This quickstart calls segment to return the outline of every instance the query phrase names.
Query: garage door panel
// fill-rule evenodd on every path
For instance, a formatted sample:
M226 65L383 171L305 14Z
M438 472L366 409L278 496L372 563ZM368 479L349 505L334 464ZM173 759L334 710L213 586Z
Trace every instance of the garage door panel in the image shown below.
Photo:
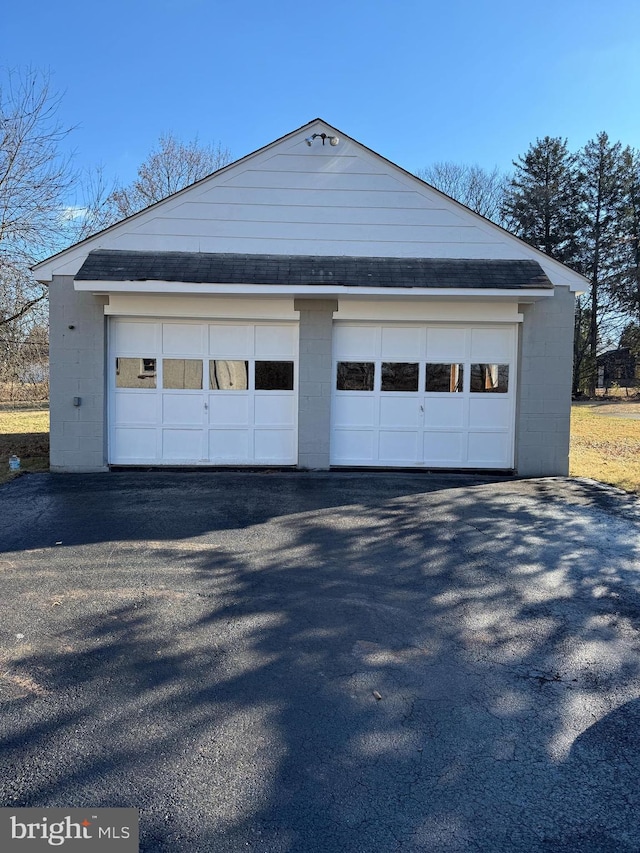
M379 423L380 427L392 427L396 426L413 427L417 428L419 425L420 411L420 404L417 395L410 397L403 397L396 394L393 397L389 396L384 396L379 399Z
M116 425L125 424L156 424L158 416L157 409L157 398L155 394L144 392L139 393L131 392L120 392L115 395L114 416Z
M487 428L508 429L511 423L512 411L511 401L507 399L499 399L489 395L473 398L469 402L469 424L470 428Z
M201 462L203 454L203 430L173 429L162 429L162 457L164 461L187 462Z
M486 362L508 361L511 355L513 335L511 329L472 329L471 334L471 361Z
M426 333L426 358L427 362L442 363L449 362L453 363L464 360L466 353L468 331L464 329L450 328L441 328L437 329L429 328Z
M295 438L293 430L263 429L256 428L254 435L254 452L255 460L264 464L293 464L295 452Z
M465 400L456 396L448 395L445 397L427 397L424 403L424 423L426 427L451 428L460 428L464 426L465 406Z
M291 427L295 422L295 407L296 401L292 394L284 395L269 394L264 396L256 395L254 402L254 422L256 426L284 426Z
M411 360L419 360L423 353L424 329L417 327L383 327L381 331L381 359L394 361Z
M151 429L128 427L116 427L114 431L114 438L115 444L113 461L122 462L155 461L157 457L156 448L156 429Z
M297 329L290 325L256 325L255 330L255 358L262 359L286 358L292 359L297 356Z
M334 397L333 422L336 427L369 426L374 422L376 401L372 396L343 395Z
M468 461L470 466L485 467L505 467L509 462L511 441L508 433L484 432L476 432L470 431L468 439Z
M203 400L202 395L174 394L164 392L162 396L162 423L171 425L178 424L183 425L202 426L203 422Z
M172 355L177 354L187 356L191 355L198 356L205 353L205 331L206 327L193 324L163 323L162 328L162 350L164 355Z
M354 464L360 463L365 464L371 464L376 458L374 442L377 436L372 430L334 430L332 444L333 456L336 462L344 461Z
M220 392L210 395L208 404L209 422L211 426L249 426L250 408L248 395L238 392L226 394Z
M237 325L209 324L209 353L211 357L231 359L245 359L253 354L253 330L251 326Z
M294 465L297 461L297 396L294 383L298 368L298 332L296 324L281 322L192 322L178 318L161 321L130 321L113 317L110 321L110 355L109 460L116 463L252 465L258 464ZM112 368L125 359L134 363L130 373L148 372L150 378L142 391L122 383L122 369L116 374Z
M507 468L513 465L514 406L516 366L516 325L397 325L380 323L377 327L338 323L335 328L334 357L339 385L333 389L332 414L331 460L333 464L392 466L400 464L458 468ZM366 362L376 379L363 393L355 382L341 381L340 362Z
M208 453L209 461L221 464L245 464L251 460L250 453L250 444L251 432L247 429L210 430L208 440Z
M379 437L379 457L385 460L389 464L415 464L418 460L418 433L407 431L380 430Z
M466 434L462 432L425 432L423 438L423 459L425 465L457 467L463 464Z
M347 327L335 326L334 331L334 353L338 360L356 359L366 354L370 354L378 350L379 332L378 327Z
M138 322L120 322L115 325L114 334L115 355L133 354L142 357L154 357L159 348L159 324Z

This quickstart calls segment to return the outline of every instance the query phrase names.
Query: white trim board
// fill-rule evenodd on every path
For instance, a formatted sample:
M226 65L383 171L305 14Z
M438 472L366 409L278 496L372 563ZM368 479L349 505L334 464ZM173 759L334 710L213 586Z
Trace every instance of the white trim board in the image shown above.
M374 296L379 299L393 299L399 296L412 297L423 297L440 300L450 298L478 299L491 298L505 299L510 298L523 302L541 298L553 298L553 290L548 289L450 288L354 287L330 285L301 285L291 286L216 284L152 281L74 281L75 291L104 294L121 293L174 294L192 295L196 294L209 295L219 294L231 296L242 295L252 296L301 297L361 297Z

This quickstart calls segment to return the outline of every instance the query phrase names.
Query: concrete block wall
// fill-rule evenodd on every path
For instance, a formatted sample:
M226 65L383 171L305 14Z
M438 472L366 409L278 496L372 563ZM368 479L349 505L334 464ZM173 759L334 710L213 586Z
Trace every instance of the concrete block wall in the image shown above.
M106 348L106 322L103 309L106 299L74 290L72 276L55 276L50 286L51 338L51 470L56 471L107 471L105 354ZM520 330L518 380L516 408L516 471L522 476L554 476L568 474L574 303L574 294L566 287L555 287L554 297L518 307L524 319ZM295 299L294 307L299 313L299 355L298 468L325 470L330 468L333 316L339 306L336 300ZM81 406L74 406L73 398L80 397Z
M568 475L575 296L567 287L556 286L552 298L518 306L524 318L520 329L518 383L516 410L516 470L520 476L564 476Z
M299 333L298 467L302 469L327 470L330 465L330 425L332 377L332 332L333 314L338 308L338 302L333 300L295 299L294 309L300 312Z
M54 276L49 288L50 316L50 396L51 404L50 465L52 471L107 471L106 458L105 372L106 324L104 313L105 299L74 291L73 276ZM80 406L74 406L74 397L80 397Z

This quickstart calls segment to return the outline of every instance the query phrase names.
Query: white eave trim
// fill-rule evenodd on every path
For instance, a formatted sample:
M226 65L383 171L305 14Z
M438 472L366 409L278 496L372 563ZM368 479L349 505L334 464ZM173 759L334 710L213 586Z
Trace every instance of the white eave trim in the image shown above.
M474 300L488 297L516 299L521 302L553 296L554 292L552 288L536 289L440 288L402 287L363 287L328 285L289 285L283 286L223 284L198 284L182 282L142 281L111 281L74 281L75 290L92 292L96 294L121 293L140 293L194 295L217 295L276 297L323 297L330 296L347 297L374 296L378 298L419 297L429 297L437 299L462 297Z

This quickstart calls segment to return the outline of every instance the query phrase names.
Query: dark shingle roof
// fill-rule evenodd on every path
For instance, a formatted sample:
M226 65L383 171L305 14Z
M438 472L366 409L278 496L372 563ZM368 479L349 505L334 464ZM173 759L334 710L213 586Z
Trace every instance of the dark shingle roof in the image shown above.
M130 251L99 249L90 253L74 279L81 281L162 281L173 282L293 286L310 285L334 285L344 287L514 289L549 288L553 286L538 263L532 260L493 260L324 256Z

